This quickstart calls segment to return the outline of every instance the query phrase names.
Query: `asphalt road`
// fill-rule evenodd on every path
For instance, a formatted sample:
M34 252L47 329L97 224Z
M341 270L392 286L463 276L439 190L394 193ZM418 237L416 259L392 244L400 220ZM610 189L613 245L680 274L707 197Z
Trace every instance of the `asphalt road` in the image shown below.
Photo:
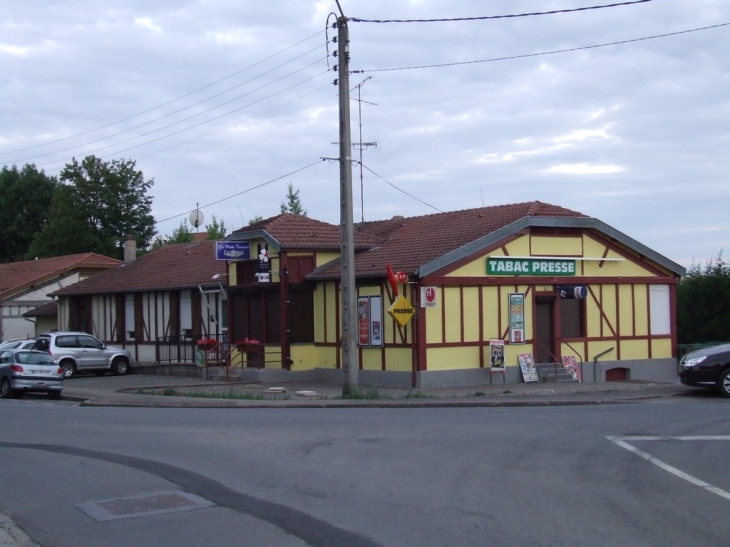
M527 545L550 546L715 546L727 544L730 479L726 464L730 439L729 402L719 398L661 400L647 403L588 406L472 408L346 408L342 409L268 408L224 409L96 408L30 398L2 401L0 508L41 547L192 546L504 546ZM118 512L110 519L109 506Z

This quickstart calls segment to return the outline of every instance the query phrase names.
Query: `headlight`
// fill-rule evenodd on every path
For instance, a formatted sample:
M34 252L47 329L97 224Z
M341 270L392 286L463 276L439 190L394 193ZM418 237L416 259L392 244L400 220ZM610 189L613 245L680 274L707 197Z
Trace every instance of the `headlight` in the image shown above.
M686 360L683 364L684 367L687 368L693 367L699 364L704 361L707 357L708 356L701 356L703 357L699 357L691 359Z

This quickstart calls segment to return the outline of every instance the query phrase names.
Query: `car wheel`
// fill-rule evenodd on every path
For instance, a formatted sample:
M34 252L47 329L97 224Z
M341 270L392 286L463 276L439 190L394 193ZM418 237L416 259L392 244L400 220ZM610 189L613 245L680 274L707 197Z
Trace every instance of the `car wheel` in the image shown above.
M57 400L61 398L61 391L59 390L56 390L52 391L48 391L48 398L51 399Z
M14 395L13 390L10 385L10 381L5 377L0 384L0 397L5 398L9 398Z
M60 365L63 371L63 375L65 379L73 377L76 373L76 368L75 364L71 361L63 361Z
M112 371L114 375L125 375L129 369L127 360L121 357L114 358L112 365Z
M722 396L726 397L730 397L730 369L726 369L719 377L717 385L720 392Z

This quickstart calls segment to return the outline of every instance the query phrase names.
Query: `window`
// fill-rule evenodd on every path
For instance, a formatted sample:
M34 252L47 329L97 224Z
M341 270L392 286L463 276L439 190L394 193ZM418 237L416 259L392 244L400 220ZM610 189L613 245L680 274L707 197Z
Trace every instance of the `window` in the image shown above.
M667 335L671 334L670 308L669 301L669 285L651 285L649 289L650 321L651 335Z

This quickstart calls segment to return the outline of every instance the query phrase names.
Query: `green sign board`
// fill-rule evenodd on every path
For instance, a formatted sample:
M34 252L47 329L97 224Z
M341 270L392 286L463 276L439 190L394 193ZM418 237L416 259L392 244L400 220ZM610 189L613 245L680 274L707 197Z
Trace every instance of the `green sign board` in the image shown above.
M518 275L541 276L576 276L576 261L568 259L531 259L504 257L489 257L487 260L487 275Z

